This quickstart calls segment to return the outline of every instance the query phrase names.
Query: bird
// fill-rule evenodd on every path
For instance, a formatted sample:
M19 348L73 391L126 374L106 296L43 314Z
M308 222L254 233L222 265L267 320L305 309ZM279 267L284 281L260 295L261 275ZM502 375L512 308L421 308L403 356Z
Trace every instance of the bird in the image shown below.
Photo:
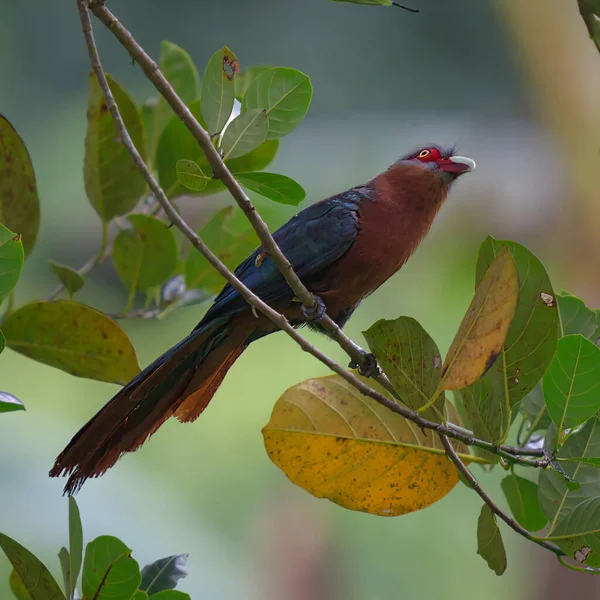
M475 170L473 159L457 155L454 147L428 145L407 154L369 181L315 203L300 211L273 234L273 238L303 283L315 297L317 309L306 309L298 300L270 256L260 246L234 270L236 277L255 294L286 317L293 327L307 325L321 332L320 319L324 311L338 326L343 327L364 298L370 295L403 266L429 230L453 183L462 175ZM133 452L172 415L181 422L192 422L205 410L229 369L250 344L278 330L277 325L251 308L237 290L228 283L217 296L206 314L190 334L159 357L128 383L93 417L79 430L57 458L50 472L50 477L69 476L64 489L65 494L75 494L87 479L101 476L125 453Z

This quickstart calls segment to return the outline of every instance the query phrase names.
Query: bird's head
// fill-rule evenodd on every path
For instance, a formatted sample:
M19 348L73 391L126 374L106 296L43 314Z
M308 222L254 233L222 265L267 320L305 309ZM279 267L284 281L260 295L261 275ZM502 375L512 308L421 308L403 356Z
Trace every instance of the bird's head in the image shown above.
M470 172L475 169L475 161L469 158L457 155L454 148L446 148L435 145L431 145L412 152L401 159L395 164L402 163L408 163L416 165L421 165L430 171L440 174L446 183L451 183L462 174Z

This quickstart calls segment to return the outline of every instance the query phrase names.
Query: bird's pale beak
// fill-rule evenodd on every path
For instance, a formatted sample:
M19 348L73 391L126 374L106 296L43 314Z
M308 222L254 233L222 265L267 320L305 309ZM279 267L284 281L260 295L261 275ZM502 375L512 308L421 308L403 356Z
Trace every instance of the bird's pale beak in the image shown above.
M476 162L469 158L461 156L453 156L442 160L439 164L439 170L457 175L473 171L476 166Z

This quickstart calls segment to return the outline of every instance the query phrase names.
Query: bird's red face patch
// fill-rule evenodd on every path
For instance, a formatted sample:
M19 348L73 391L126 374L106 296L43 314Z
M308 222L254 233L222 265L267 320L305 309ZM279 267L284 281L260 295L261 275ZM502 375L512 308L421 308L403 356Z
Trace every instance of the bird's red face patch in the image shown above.
M430 162L439 162L442 158L441 154L437 148L427 148L423 149L413 157L413 158L425 163Z
M453 174L457 176L474 168L474 162L469 159L467 161L460 157L453 158L453 152L448 150L448 155L442 155L439 149L435 147L422 149L411 157L412 160L417 160L423 163L435 163L438 167L440 171Z

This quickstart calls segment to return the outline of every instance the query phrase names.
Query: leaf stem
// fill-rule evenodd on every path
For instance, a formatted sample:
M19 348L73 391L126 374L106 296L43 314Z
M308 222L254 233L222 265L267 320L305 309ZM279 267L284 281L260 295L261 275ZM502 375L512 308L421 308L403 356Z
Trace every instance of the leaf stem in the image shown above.
M449 458L475 491L494 513L508 525L512 529L520 535L555 554L560 557L565 556L565 553L556 545L536 538L533 534L524 528L500 509L488 494L463 462L454 449L446 436L442 435L439 436Z

